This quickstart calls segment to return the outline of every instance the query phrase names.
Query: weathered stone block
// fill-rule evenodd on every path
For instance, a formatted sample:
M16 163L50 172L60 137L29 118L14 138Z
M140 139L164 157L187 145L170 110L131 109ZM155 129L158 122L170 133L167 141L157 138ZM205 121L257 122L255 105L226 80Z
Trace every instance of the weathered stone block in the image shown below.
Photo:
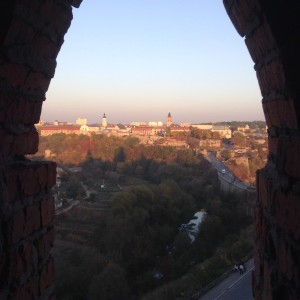
M23 86L26 79L30 70L28 66L15 63L9 63L4 63L0 64L0 79L5 77L5 81L9 83L13 88L18 89L22 86Z
M273 127L283 128L298 129L298 120L296 115L295 110L293 99L288 97L286 98L281 98L271 101L263 101L263 108L266 119L267 125L269 127L275 126Z
M41 221L40 214L40 208L39 203L36 203L26 207L25 212L26 210L26 216L24 233L27 237L28 236L40 228Z
M276 224L278 225L281 230L292 235L294 239L300 239L300 224L299 220L300 212L300 201L299 197L291 194L287 194L277 190L274 194L276 206L275 215Z
M54 208L55 210L54 203L54 198L51 196L49 196L41 201L41 214L42 226L44 227L48 225L53 223L54 217Z
M23 257L25 270L28 272L28 271L32 269L30 268L34 262L32 255L32 247L33 247L31 242L28 241L30 240L25 240L23 243L22 247L22 251L21 253ZM20 254L20 251L19 252Z
M39 296L40 296L39 291L39 281L37 276L33 276L28 282L21 287L12 295L10 299L17 300L25 300L40 299Z
M6 35L3 45L5 46L3 47L8 47L15 44L16 43L27 43L31 42L34 38L36 34L33 28L27 23L20 19L16 17L12 20L10 28Z
M33 154L37 152L39 139L38 134L35 128L31 128L29 132L25 132L24 134L18 135L13 134L7 131L2 129L2 131L0 128L0 137L1 141L0 146L0 157L2 156L15 155L20 155Z
M259 12L261 9L260 4L258 0L248 1L242 1L238 0L228 1L223 1L228 14L232 22L238 33L242 36L244 36L249 33L250 28L252 24L256 18L257 22L260 19ZM252 26L254 28L257 26Z
M10 243L15 243L22 239L24 237L25 217L23 209L21 209L14 214L11 219L8 223L9 224L8 226L9 230L8 232L10 239Z
M9 122L17 124L34 124L39 122L42 105L42 101L29 101L25 99L29 97L26 95L22 97L19 95L13 95L8 92L2 94L0 90L0 122L5 123Z
M28 168L24 167L19 169L19 174L20 186L22 191L22 195L26 196L25 197L37 195L41 192L41 188L43 188L39 185L38 178L38 173L35 168L29 167Z
M47 36L41 36L40 38L33 41L32 44L32 45L34 49L41 57L52 58L56 58L60 49L61 44L59 40L57 43L55 43Z
M17 279L19 279L26 270L23 266L23 260L22 256L15 251L10 253L8 265L9 265L9 281L11 281L11 282Z
M48 188L52 188L56 183L56 163L52 162L47 162L46 164L48 173L47 182L47 186Z
M6 193L9 203L13 203L26 197L34 196L38 196L42 191L46 191L54 186L56 182L56 164L52 162L16 162L6 167L3 173L4 182L6 187Z
M55 274L54 269L54 261L52 257L43 267L41 271L40 278L40 291L42 295L46 290L54 281Z
M28 90L29 92L33 90L33 91L38 89L43 91L43 93L46 93L50 84L50 78L46 77L43 73L39 72L30 71L29 73L28 71L27 77L24 83L24 89Z
M256 66L257 72L257 76L261 92L263 96L264 97L265 97L275 92L284 93L286 89L286 79L284 69L282 62L278 59L273 59L270 63L264 64L260 67Z
M300 162L299 158L300 148L300 137L296 136L280 136L278 142L278 149L277 154L276 165L279 171L296 178L300 178Z
M68 9L62 5L60 5L56 3L51 0L46 0L45 3L39 12L40 16L43 20L47 20L51 21L52 24L56 31L59 35L63 36L70 26L73 17L71 7Z
M39 259L42 260L48 257L50 253L50 251L54 244L54 229L51 229L45 233L37 242L37 250Z
M276 42L273 36L273 34L270 27L268 23L264 21L261 26L256 29L252 34L245 39L245 42L254 63L261 63L265 60L264 59L268 54L276 49Z
M276 155L278 151L279 139L277 137L273 137L269 136L268 141L268 145L269 153Z

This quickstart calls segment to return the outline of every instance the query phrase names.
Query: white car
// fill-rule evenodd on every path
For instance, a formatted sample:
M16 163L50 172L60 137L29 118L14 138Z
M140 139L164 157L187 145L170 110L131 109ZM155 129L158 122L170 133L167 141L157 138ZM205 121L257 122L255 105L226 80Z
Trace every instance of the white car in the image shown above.
M226 172L225 168L224 170L223 168L221 171L222 174L225 174Z

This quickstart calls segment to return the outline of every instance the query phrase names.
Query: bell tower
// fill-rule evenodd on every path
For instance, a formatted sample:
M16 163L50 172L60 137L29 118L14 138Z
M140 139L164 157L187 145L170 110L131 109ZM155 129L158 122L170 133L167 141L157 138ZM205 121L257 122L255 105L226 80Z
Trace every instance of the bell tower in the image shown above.
M169 111L167 118L166 126L169 127L173 124L172 116L171 115Z
M102 128L106 128L107 126L107 119L105 113L104 114L102 118Z

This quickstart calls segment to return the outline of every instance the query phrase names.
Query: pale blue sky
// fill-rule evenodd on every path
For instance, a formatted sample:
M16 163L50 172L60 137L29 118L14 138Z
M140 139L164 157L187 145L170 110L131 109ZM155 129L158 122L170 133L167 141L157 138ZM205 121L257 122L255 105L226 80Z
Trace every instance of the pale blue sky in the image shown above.
M55 77L52 81L44 104L41 120L46 121L75 121L78 117L87 118L89 123L100 122L105 111L109 123L129 123L133 121L165 121L168 112L170 111L175 122L209 122L239 120L264 120L261 104L261 97L252 61L242 38L237 34L226 13L221 0L83 0L81 7L73 10L74 18L58 57L58 64Z

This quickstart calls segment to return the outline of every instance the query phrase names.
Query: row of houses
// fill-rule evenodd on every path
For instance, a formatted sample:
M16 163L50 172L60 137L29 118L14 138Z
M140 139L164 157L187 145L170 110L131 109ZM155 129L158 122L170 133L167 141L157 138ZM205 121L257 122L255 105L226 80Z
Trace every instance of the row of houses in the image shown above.
M189 134L190 130L190 126L185 126L175 125L175 124L170 127L162 126L157 126L141 125L143 126L129 125L125 126L120 124L107 124L106 126L92 125L82 124L84 125L74 124L59 124L57 125L44 125L39 127L39 131L41 136L48 136L54 134L60 133L69 134L86 134L88 135L93 133L97 134L101 134L121 136L133 135L136 136L165 136L168 130L172 133L185 133ZM206 130L210 130L213 132L219 132L220 136L224 138L231 138L231 131L228 127L224 126L204 125ZM195 128L197 126L191 125Z
M104 128L98 125L91 125L83 124L85 125L69 124L62 124L58 125L45 125L41 126L38 128L41 136L47 136L60 133L69 134L86 134L88 135L93 133L98 134L112 134L125 136L130 134L131 130L128 128L118 125L109 125L105 127Z
M107 125L106 127L102 127L97 125L86 125L88 124L80 125L65 124L63 125L44 125L40 127L39 126L40 136L47 136L59 133L70 134L93 134L91 133L113 135L122 136L130 135L128 134L139 136L164 136L166 133L166 126L134 126L112 125ZM170 132L185 132L189 133L189 127L173 126Z

